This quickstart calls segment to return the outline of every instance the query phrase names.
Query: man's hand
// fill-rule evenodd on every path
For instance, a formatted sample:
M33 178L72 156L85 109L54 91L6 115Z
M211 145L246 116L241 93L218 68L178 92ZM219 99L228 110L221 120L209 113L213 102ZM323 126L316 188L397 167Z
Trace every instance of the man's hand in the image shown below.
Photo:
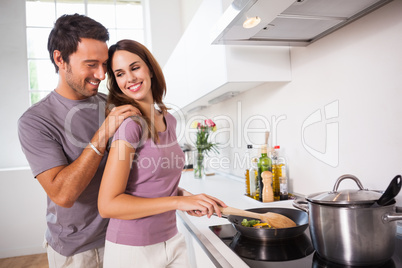
M101 126L91 141L98 150L103 153L106 149L107 143L109 139L113 136L119 127L125 119L131 116L137 115L141 115L141 111L137 108L131 105L121 105L123 106L114 107L110 112Z

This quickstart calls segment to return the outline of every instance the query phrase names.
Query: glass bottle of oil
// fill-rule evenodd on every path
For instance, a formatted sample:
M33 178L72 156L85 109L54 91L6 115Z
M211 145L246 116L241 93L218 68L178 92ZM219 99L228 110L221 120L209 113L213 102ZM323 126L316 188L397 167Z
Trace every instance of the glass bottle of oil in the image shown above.
M276 201L280 200L280 185L279 178L282 177L282 166L285 164L279 162L279 152L280 146L275 146L272 155L272 165L273 181L272 185L274 196L274 200Z
M286 176L282 176L282 177L279 178L280 184L280 200L288 200L288 193L287 178ZM287 172L282 172L283 175Z
M250 187L250 195L253 199L258 200L259 200L259 196L258 177L258 158L256 157L252 157L251 162L251 166L249 171Z
M273 158L273 183L274 197L275 201L278 200L286 200L288 195L287 184L286 163L284 155L281 152L280 146L276 146L274 147Z
M252 152L252 145L247 145L247 150L245 156L246 165L245 176L245 195L252 197L250 190L250 167L251 163L250 159Z
M249 183L250 179L249 178L249 169L246 169L245 174L245 193L244 193L246 196L250 196L250 192Z

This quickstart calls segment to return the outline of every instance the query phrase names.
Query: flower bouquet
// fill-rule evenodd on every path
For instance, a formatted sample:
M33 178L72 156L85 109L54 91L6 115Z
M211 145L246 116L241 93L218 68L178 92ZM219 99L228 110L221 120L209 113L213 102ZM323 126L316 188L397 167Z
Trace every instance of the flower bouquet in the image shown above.
M211 132L215 132L217 128L215 123L211 119L207 119L202 123L195 121L192 123L191 128L197 129L196 138L196 144L195 142L196 152L194 174L196 178L203 178L205 174L204 160L204 156L207 155L211 151L215 151L213 152L219 153L217 149L217 144L209 141L209 136Z

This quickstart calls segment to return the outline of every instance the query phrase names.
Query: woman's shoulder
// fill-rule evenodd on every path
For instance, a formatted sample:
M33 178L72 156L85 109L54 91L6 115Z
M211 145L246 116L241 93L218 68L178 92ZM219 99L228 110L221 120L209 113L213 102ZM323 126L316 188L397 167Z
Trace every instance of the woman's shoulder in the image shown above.
M139 131L141 131L143 127L144 124L146 124L145 120L140 116L130 116L123 121L119 127L118 131L125 131L129 130L130 132L134 130ZM146 128L146 125L145 126Z
M127 141L132 144L134 148L138 147L145 139L146 141L146 137L143 136L143 130L145 127L146 130L146 125L144 126L145 122L143 118L139 116L133 116L126 118L123 122L119 127L114 136L113 141L118 140L123 140Z

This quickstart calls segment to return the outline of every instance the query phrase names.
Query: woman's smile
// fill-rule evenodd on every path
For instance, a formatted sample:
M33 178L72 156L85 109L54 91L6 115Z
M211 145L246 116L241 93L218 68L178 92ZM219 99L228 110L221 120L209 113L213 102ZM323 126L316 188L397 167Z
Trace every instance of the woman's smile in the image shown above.
M133 92L138 92L136 91L140 90L142 83L141 81L141 83L137 83L132 85L128 87L128 91L129 90Z

